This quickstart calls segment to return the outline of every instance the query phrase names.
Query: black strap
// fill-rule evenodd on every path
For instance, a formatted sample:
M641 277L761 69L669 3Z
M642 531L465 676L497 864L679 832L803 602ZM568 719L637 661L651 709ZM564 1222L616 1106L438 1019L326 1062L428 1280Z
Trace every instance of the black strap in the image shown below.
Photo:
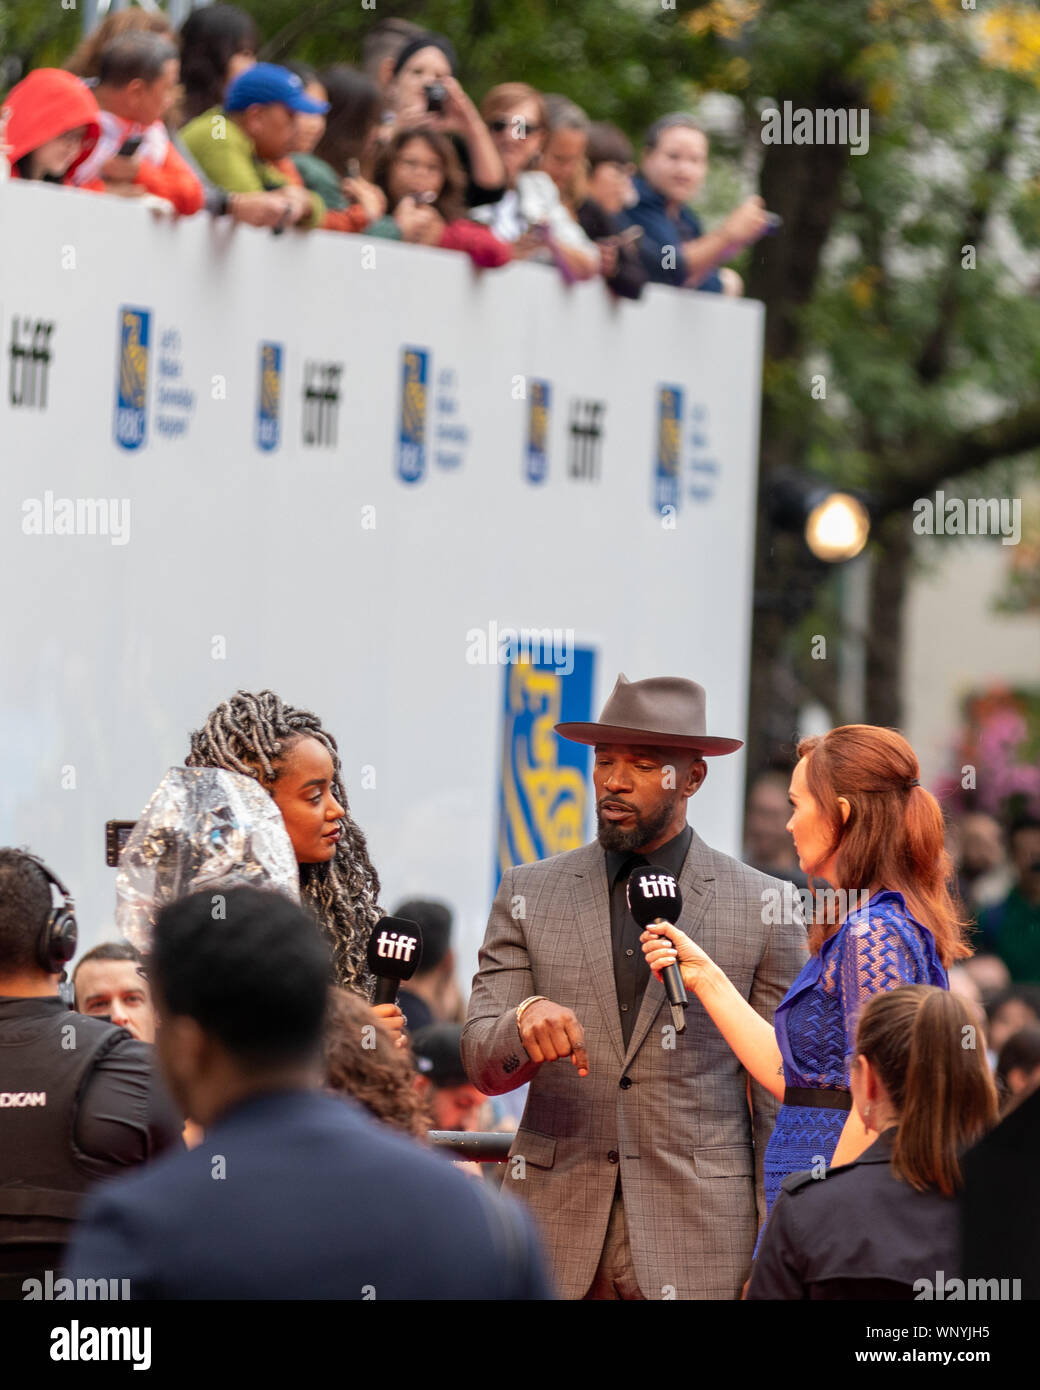
M849 1091L844 1089L818 1089L786 1087L783 1098L783 1105L819 1108L825 1108L848 1111L852 1109L852 1099Z

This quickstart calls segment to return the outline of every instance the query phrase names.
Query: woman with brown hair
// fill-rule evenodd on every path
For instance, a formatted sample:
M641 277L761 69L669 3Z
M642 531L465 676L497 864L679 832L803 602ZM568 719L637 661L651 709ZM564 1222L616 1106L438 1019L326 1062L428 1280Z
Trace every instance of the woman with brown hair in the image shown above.
M479 107L506 171L506 188L499 200L472 208L472 217L490 227L498 239L511 243L514 259L536 259L552 261L568 281L592 278L601 272L601 255L563 203L550 175L535 167L547 138L549 117L543 95L526 83L503 83L489 90Z
M391 1038L372 1023L371 1013L365 1001L350 991L338 987L330 990L325 1032L326 1088L334 1093L348 1097L364 1107L376 1119L423 1142L431 1120L425 1102L416 1087L416 1073L411 1054L396 1047Z
M931 1292L936 1281L959 1275L959 1220L954 1195L962 1183L960 1154L996 1123L997 1093L967 1005L958 996L934 987L906 986L871 998L860 1016L850 1080L853 1100L866 1132L877 1136L856 1160L828 1171L826 1182L815 1181L813 1171L788 1176L763 1233L747 1294L748 1299L909 1299Z
M464 177L452 145L444 135L424 129L404 129L393 135L377 157L373 177L375 186L385 194L389 212L370 226L369 235L466 252L477 267L486 268L502 266L512 259L512 249L485 227L466 217L463 197Z
M859 1011L870 996L910 983L948 987L947 967L970 953L948 889L953 865L945 848L941 808L919 782L917 758L909 744L896 731L868 725L845 725L801 742L789 789L792 814L787 826L814 896L814 905L838 902L838 912L813 912L809 935L810 957L769 1022L758 1015L710 958L685 935L667 924L642 935L644 953L655 974L678 959L687 989L695 994L749 1073L782 1102L764 1158L765 1195L770 1211L787 1174L853 1160L871 1140L851 1105L848 1067ZM818 889L815 879L822 879L838 893ZM778 906L763 903L764 915Z

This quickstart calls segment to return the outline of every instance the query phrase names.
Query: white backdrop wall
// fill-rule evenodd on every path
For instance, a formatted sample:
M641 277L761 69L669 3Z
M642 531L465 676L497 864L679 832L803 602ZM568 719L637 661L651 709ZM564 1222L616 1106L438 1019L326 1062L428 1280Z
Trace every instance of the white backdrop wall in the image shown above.
M71 883L87 946L112 930L115 873L103 863L103 822L137 815L167 767L184 759L190 730L235 689L275 688L286 701L313 709L339 741L351 809L367 834L388 911L405 894L441 896L458 911L460 972L468 984L494 886L506 667L471 660L489 626L561 630L593 655L591 718L617 679L680 673L707 686L709 733L745 735L762 306L652 288L640 304L612 302L600 283L567 288L537 265L477 274L464 256L328 234L268 234L195 219L169 225L126 203L41 186L0 185L0 293L5 379L0 408L0 740L0 843L30 846ZM714 760L690 818L708 841L733 854L738 846L744 756ZM398 472L406 350L426 352L426 403L410 395L411 425L425 416L424 476L409 483ZM682 416L672 441L678 504L673 526L654 502L662 386L682 393ZM545 441L531 482L526 452L533 420ZM79 511L81 534L63 534L62 498ZM108 519L122 534L96 534L106 500L117 502ZM261 383L262 344L279 366ZM590 805L583 804L579 842L591 835ZM547 411L540 415L537 382L548 383Z

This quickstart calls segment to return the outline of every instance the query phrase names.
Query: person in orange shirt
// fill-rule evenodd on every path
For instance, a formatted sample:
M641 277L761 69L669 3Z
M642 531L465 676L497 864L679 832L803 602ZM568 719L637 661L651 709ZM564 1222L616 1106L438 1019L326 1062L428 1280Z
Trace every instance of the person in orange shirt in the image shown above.
M175 44L163 35L146 31L130 31L112 40L100 54L98 80L95 92L99 108L100 133L95 147L73 174L73 181L82 184L94 179L102 180L107 191L125 196L153 195L168 201L180 214L193 215L205 205L205 191L198 177L175 147L162 120L176 99L180 63Z

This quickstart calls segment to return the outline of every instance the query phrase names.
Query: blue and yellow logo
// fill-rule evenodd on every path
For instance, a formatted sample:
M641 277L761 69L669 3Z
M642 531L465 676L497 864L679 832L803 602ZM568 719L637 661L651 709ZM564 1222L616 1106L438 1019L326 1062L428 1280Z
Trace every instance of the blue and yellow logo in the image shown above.
M660 513L667 507L678 508L680 493L680 471L683 405L683 392L681 388L672 386L660 386L658 390L658 400L656 442L656 462L654 482L654 508Z
M272 451L278 447L280 440L280 416L283 350L281 344L263 341L260 346L256 444L261 450Z
M561 721L584 722L590 720L595 652L577 647L573 652L573 669L566 675L547 663L519 662L506 666L495 885L506 869L579 847L585 843L589 801L588 780L589 747L561 739L552 728Z
M119 312L119 335L114 433L116 443L124 449L134 450L142 446L146 440L148 376L150 333L150 311L136 308L122 307Z
M411 483L420 482L426 471L426 445L425 440L429 371L429 351L406 346L402 351L401 400L397 458L397 472L402 481Z
M543 483L548 475L548 450L550 411L550 385L548 381L533 378L529 383L528 439L526 452L525 469L527 481L533 484Z

